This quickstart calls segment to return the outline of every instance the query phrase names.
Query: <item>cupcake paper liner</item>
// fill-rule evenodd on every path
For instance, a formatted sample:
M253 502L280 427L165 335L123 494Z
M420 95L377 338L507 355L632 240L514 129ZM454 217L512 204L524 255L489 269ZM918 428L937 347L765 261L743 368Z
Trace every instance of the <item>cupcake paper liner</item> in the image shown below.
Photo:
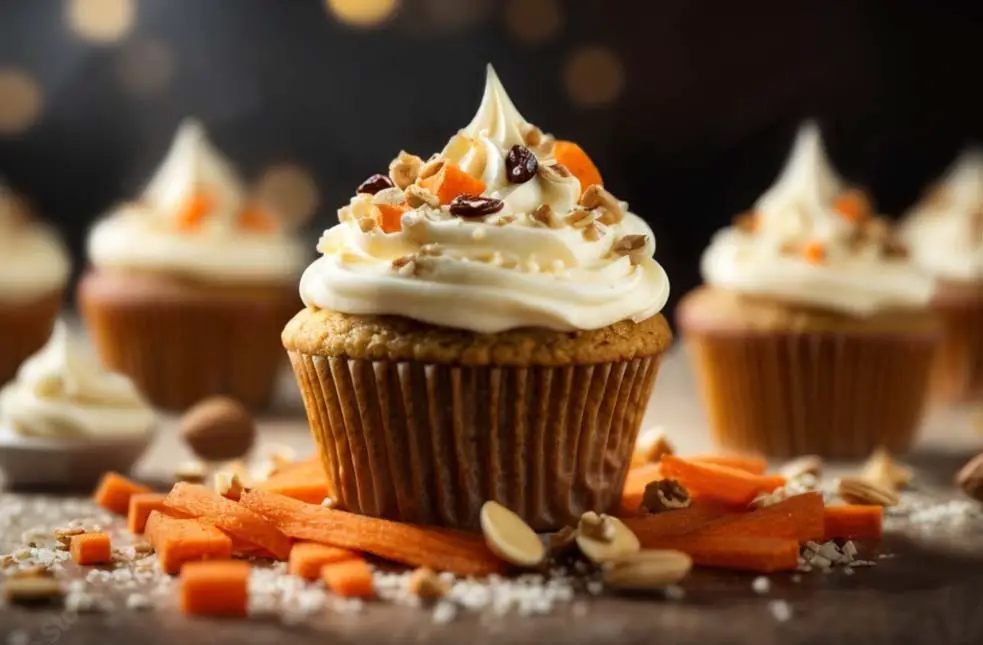
M54 323L62 306L62 294L60 290L33 302L22 304L0 304L0 386L14 378L21 364L28 358L45 345L52 332Z
M585 510L608 511L617 504L643 414L655 382L660 357L655 356L615 363L558 367L477 367L325 357L292 351L290 357L335 500L351 511L395 520L477 529L482 503L495 499L520 515L536 530L545 531L575 523Z
M944 324L944 340L938 353L933 375L932 388L934 398L941 401L958 403L983 401L983 296L958 302L937 303L935 307Z
M913 442L925 408L932 362L937 344L935 336L922 334L769 333L724 335L690 332L686 336L715 439L724 449L760 453L781 459L810 453L835 458L862 458L881 445L898 454L907 450Z

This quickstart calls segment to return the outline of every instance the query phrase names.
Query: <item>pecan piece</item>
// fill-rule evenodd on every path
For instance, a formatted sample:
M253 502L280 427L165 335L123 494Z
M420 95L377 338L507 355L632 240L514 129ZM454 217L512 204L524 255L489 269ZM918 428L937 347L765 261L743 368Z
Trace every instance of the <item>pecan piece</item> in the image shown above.
M689 492L675 479L661 479L649 483L646 487L643 496L642 507L650 513L656 513L688 507L691 502Z
M420 157L411 154L401 150L399 154L389 165L389 177L396 187L404 190L409 186L415 182L424 163Z

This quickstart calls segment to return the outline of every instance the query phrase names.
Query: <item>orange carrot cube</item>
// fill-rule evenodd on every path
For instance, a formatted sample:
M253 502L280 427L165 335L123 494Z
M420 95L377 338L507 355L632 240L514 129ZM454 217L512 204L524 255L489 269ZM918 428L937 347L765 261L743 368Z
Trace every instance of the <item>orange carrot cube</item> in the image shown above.
M483 193L486 187L484 182L480 179L472 176L456 166L445 163L438 173L421 181L421 185L436 195L442 205L447 205L455 198L461 195L479 195Z
M252 232L268 234L275 233L279 228L279 224L277 218L267 211L257 206L249 206L242 210L239 215L239 223L241 227Z
M812 242L804 246L802 253L805 260L811 263L816 264L822 263L826 256L825 249L821 243L817 242Z
M200 227L208 214L214 209L215 201L213 197L206 193L197 193L191 197L178 214L176 221L177 226L180 230L187 231L192 231Z
M248 599L248 585L251 566L243 561L225 560L202 562L188 562L181 569L180 606L184 614L217 617L243 617L247 615Z
M358 558L324 565L321 570L321 576L329 589L336 594L343 597L368 598L374 596L374 590L371 570L365 560Z
M85 533L72 537L70 544L70 553L74 562L80 565L93 565L110 563L112 559L111 541L108 535L104 533Z
M115 472L107 472L103 476L94 493L94 501L100 507L119 514L127 514L129 506L129 499L134 494L151 492L150 488L136 483Z
M350 550L309 542L300 542L293 545L290 554L288 568L289 574L312 580L317 579L324 565L359 558L359 554Z
M401 215L409 210L408 206L383 204L378 204L373 206L373 213L384 232L388 233L399 232L401 229Z
M556 161L566 167L580 182L582 194L589 186L596 184L603 185L602 177L596 166L584 150L575 142L559 140L554 144L554 154Z
M156 510L159 511L164 511L163 501L166 495L159 493L138 493L131 496L129 500L128 521L128 528L131 533L140 534L144 532L147 520L151 512Z

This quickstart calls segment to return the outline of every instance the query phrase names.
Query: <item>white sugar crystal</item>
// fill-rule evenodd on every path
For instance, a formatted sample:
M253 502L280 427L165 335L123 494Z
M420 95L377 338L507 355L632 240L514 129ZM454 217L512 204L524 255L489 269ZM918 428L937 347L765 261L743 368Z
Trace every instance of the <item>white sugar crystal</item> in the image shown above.
M844 555L848 556L852 561L858 553L857 549L853 541L847 541L843 547L843 551Z
M829 541L822 545L818 551L818 555L828 560L832 563L839 562L842 556L841 552L835 542Z
M774 618L779 622L785 622L791 619L792 615L792 608L785 600L775 600L768 603L769 610Z
M455 619L457 614L457 607L452 603L448 601L440 601L435 605L432 615L433 622L437 624L445 624L449 623Z
M668 585L663 591L666 598L671 601L680 601L684 599L686 595L685 589L678 585Z
M133 593L128 596L126 602L127 608L133 610L147 610L153 607L152 601L145 595L137 593Z
M755 593L762 594L767 594L771 588L771 582L769 578L763 576L759 576L754 579L752 583L752 588Z

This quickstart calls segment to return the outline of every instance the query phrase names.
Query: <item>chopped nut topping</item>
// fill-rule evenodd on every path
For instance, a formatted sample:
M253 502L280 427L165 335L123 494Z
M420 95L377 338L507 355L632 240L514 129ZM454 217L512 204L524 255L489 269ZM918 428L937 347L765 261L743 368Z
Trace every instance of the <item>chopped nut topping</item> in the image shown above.
M414 184L407 187L405 191L405 196L407 205L414 209L424 206L428 206L432 208L436 208L440 205L439 198L429 190L417 184Z
M512 214L502 215L496 218L493 224L500 227L509 225L516 221L516 215Z
M401 189L405 189L416 181L424 162L420 157L411 154L401 150L399 154L389 165L389 177L396 186Z
M580 208L577 208L565 216L564 220L566 224L576 229L583 229L594 223L594 217L591 211Z
M338 501L331 497L325 497L320 504L321 507L331 509L335 509L339 507Z
M601 542L610 542L614 537L614 527L610 517L606 515L599 515L591 510L583 514L578 525L578 532L582 535Z
M647 244L647 236L635 234L623 236L612 245L611 254L619 256L628 256L633 264L639 264L644 258L644 250Z
M624 219L624 212L619 201L608 191L598 184L592 184L583 193L580 198L580 204L589 209L596 209L600 211L600 215L598 219L605 224L616 224L620 222Z
M537 172L544 180L555 182L559 182L571 177L572 177L572 174L566 166L557 163L548 165L544 164L539 164Z
M178 465L174 472L175 481L191 483L200 483L204 482L206 475L206 465L199 461L185 461Z
M555 143L555 139L550 135L545 134L537 127L531 124L525 124L519 128L523 135L525 144L540 158L547 158L552 157Z
M638 591L654 591L661 590L670 585L677 583L686 577L693 565L692 559L686 554L679 551L667 550L643 550L603 563L603 580L606 585L615 589Z
M688 491L677 481L673 479L661 479L649 483L644 490L642 507L650 513L656 513L688 507L691 501Z
M603 236L601 228L595 223L591 223L590 225L583 229L582 234L583 238L587 241L599 241Z
M4 585L4 593L6 600L12 604L22 604L48 602L61 598L64 594L61 585L56 579L48 577L16 577L7 579Z
M421 181L429 178L437 174L443 167L446 161L437 155L434 155L420 167L417 177L417 181Z
M781 469L780 474L790 481L798 479L806 475L810 475L817 478L821 476L823 468L823 462L822 458L816 455L805 455L788 462Z
M537 224L550 228L556 227L552 208L547 204L543 204L538 207L529 214L530 221Z
M53 534L56 541L65 546L69 546L73 537L86 533L85 529L78 527L67 527L65 528L56 529Z
M51 577L51 572L47 567L39 565L34 565L28 567L22 568L12 573L9 577L18 579L27 578L38 578Z
M517 566L528 567L535 567L543 561L546 554L544 545L530 526L518 515L495 501L486 501L480 510L480 525L489 549L505 561Z
M215 491L225 498L237 501L246 490L237 474L226 472L217 472L214 478Z
M434 600L442 598L449 592L449 584L442 579L436 572L429 568L425 567L419 567L413 571L408 582L408 590L414 595L425 600Z
M391 264L392 268L401 276L411 276L416 274L418 268L417 266L416 257L412 255L406 255L393 260Z
M400 205L404 200L404 194L402 190L396 187L392 187L381 190L373 195L371 199L371 205L386 205L393 206Z
M548 547L550 552L554 557L571 551L576 544L577 530L570 526L565 526L558 531L549 535L548 542Z
M877 484L855 477L846 477L839 480L836 493L845 501L852 504L886 506L894 506L898 504L900 499L896 492Z
M419 251L420 255L429 256L440 256L443 252L439 246L439 245L433 243L422 245Z
M358 225L361 231L365 233L371 232L377 228L378 224L375 218L371 217L363 217L358 220Z
M896 462L886 448L880 446L872 453L863 466L860 474L861 478L895 491L905 487L910 483L913 476L912 470Z
M636 440L631 462L633 467L659 462L663 456L674 454L674 450L669 442L661 428L656 427L647 429L641 432Z

